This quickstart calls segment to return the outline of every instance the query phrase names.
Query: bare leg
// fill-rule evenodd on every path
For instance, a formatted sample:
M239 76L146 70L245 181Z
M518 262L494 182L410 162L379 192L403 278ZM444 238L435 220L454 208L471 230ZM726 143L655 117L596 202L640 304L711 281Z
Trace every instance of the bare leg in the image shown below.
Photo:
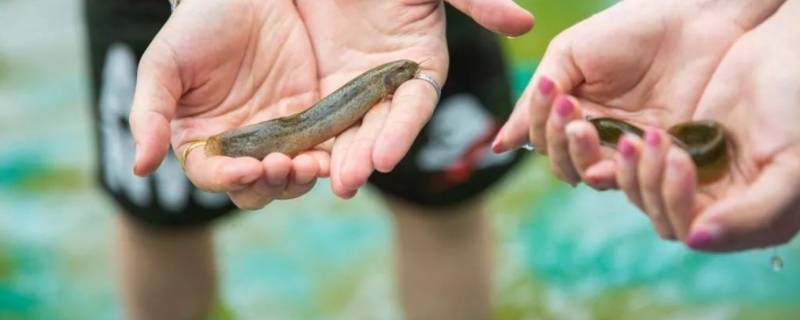
M488 319L490 315L490 300L492 255L490 245L490 232L482 207L482 201L477 201L439 209L427 208L387 198L395 223L396 264L400 302L405 313L406 319Z
M122 301L127 319L166 320L206 319L212 310L216 292L216 276L211 229L207 226L188 229L170 230L155 228L136 221L120 213L116 219L115 250L116 268L120 283Z

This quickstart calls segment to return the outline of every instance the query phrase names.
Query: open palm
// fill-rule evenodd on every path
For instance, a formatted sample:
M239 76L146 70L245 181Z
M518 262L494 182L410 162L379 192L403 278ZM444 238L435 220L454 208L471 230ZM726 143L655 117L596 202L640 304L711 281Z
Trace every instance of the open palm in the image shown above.
M141 60L134 104L131 115L132 129L138 146L134 172L141 175L151 173L159 164L171 145L178 154L190 141L201 140L226 130L294 113L312 105L318 98L317 70L307 32L291 0L264 1L248 0L223 1L207 0L194 0L182 3L150 45ZM308 190L317 177L327 174L328 152L310 152L291 159L277 153L260 161L252 158L206 157L203 152L191 152L187 158L185 170L191 181L201 189L220 192L229 192L233 201L242 208L259 208L274 198L298 196Z
M663 200L676 227L690 231L686 240L693 248L716 251L726 251L756 248L788 242L800 229L800 156L800 128L796 125L800 116L800 65L796 58L800 52L800 38L792 29L800 12L800 3L790 0L777 13L737 42L726 56L711 81L699 104L695 118L713 118L725 125L734 147L731 154L733 161L727 177L721 181L698 190L693 179L693 168L685 154L671 154L664 174L665 178L662 192Z
M594 187L603 189L615 186L615 166L610 152L602 152L596 130L582 118L604 116L622 119L643 127L651 126L664 128L691 118L705 86L728 49L742 34L764 19L775 9L764 4L758 8L747 8L747 4L739 1L624 1L568 29L553 40L527 89L519 101L514 113L499 135L494 150L505 151L531 141L538 151L549 156L551 167L559 178L573 184L583 180ZM565 130L569 122L571 129Z
M441 85L446 78L449 61L445 36L444 2L436 0L395 0L391 1L345 0L326 1L298 0L297 7L308 29L318 64L321 94L328 94L357 74L373 66L397 59L410 59L421 63L421 70ZM336 138L332 149L331 181L334 192L343 197L351 197L375 169L384 172L391 171L407 152L415 138L432 114L438 99L436 90L429 84L420 80L413 80L405 83L397 90L390 101L384 101L370 111L361 123ZM452 0L451 3L489 29L507 34L516 35L526 32L533 26L532 16L512 2L504 0L483 1L471 0Z
M621 188L633 203L647 213L659 235L664 238L685 238L687 228L677 228L661 196L663 161L670 144L662 129L697 117L697 108L706 87L728 51L735 42L777 10L783 0L755 1L704 1L624 1L582 22L561 34L550 45L536 73L508 122L500 132L494 147L495 151L504 151L530 141L539 151L548 155L551 167L559 178L573 184L582 180L596 189ZM648 129L647 148L640 139L621 139L619 153L601 147L597 131L584 117L615 117Z
M440 83L444 81L448 64L442 3L438 1L319 1L193 0L181 4L142 58L131 120L138 151L134 171L140 175L149 174L157 167L172 143L176 152L181 152L190 141L201 140L225 130L297 112L310 106L322 95L327 95L353 77L377 65L396 59L415 59L423 64L423 69ZM423 81L409 81L395 93L392 104L400 107L389 113L386 102L379 105L364 118L363 124L338 136L333 147L328 143L292 159L275 152L261 161L251 158L207 157L201 152L191 152L186 160L186 174L195 185L204 190L228 192L240 208L261 208L274 198L291 198L305 193L317 178L335 172L332 185L339 196L351 196L375 168L388 172L400 160L429 117L436 103L436 93ZM513 35L527 32L533 25L533 16L510 1L453 0L458 6L490 29ZM377 140L383 149L370 151Z

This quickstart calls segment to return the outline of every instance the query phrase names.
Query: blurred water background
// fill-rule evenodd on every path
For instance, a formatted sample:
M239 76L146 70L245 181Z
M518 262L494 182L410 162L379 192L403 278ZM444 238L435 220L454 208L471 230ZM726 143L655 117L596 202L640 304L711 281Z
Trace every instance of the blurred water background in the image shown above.
M110 200L98 191L93 173L94 149L90 111L87 53L80 0L0 0L0 227L0 319L120 319L111 269L110 218L115 211ZM781 272L772 271L769 261L772 249L731 255L703 255L658 239L646 220L616 192L598 193L582 186L574 189L554 180L543 160L531 157L491 193L490 210L495 232L496 260L494 316L501 319L800 319L800 252L796 243L778 249L787 264ZM393 290L390 228L385 209L369 188L350 201L335 199L324 181L307 196L308 201L277 202L258 212L239 214L218 224L216 242L221 273L221 300L216 319L399 319ZM512 62L516 95L524 86L550 38L563 28L610 4L606 1L536 1L517 1L535 12L538 26L531 35L502 41Z

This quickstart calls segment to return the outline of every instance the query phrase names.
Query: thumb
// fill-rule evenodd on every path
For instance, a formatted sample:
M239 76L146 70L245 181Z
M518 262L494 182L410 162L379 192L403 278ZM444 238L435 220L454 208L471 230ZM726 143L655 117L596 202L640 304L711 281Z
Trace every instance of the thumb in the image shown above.
M496 153L500 153L515 149L528 143L528 133L530 122L529 112L528 108L515 106L511 114L508 119L498 132L492 144L492 151ZM520 100L525 100L529 99L531 87L527 87L521 96Z
M573 58L572 39L569 35L562 34L555 38L549 46L524 92L517 102L510 118L499 132L493 145L493 151L498 152L504 152L518 147L526 142L530 142L539 149L546 150L545 124L549 116L550 109L557 95L569 93L584 80L583 75Z
M698 216L691 229L688 245L695 249L711 251L734 251L775 245L788 242L800 228L800 198L797 193L800 188L800 162L796 159L790 159L790 154L784 153L771 162L749 188L739 195L728 197L709 207Z
M142 57L139 66L133 104L130 115L130 124L134 140L136 144L136 153L133 170L136 175L145 176L155 171L168 152L170 140L170 124L182 91L178 69L170 50L161 50L166 49L164 45L159 45L156 39Z
M511 0L448 0L448 2L460 11L471 17L478 23L489 30L511 36L519 36L531 30L534 24L534 18L532 14L515 3Z

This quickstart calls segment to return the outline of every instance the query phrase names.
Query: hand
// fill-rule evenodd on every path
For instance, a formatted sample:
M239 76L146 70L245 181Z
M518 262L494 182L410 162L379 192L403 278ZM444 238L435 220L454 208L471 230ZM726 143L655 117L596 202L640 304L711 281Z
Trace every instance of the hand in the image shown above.
M800 128L797 124L800 113L800 38L796 30L796 21L800 14L800 1L789 0L774 15L736 42L719 66L700 100L694 119L714 119L725 125L734 147L730 155L733 161L726 178L711 185L698 187L695 182L695 169L686 153L676 148L668 151L668 143L656 148L646 147L641 151L641 142L634 141L629 164L620 166L620 171L634 171L649 167L664 180L652 189L644 188L640 191L625 184L622 189L635 198L650 198L661 204L669 227L692 248L711 251L727 251L748 249L787 243L800 230ZM661 211L648 205L643 208L650 213Z
M311 106L318 98L317 71L313 52L304 26L291 0L260 1L252 0L194 0L182 2L153 41L141 59L135 96L130 118L137 149L134 171L137 175L147 175L156 169L165 156L171 143L176 153L180 154L187 143L206 138L226 130L294 113ZM185 169L187 176L200 189L217 192L228 192L234 203L241 208L254 209L262 207L275 198L289 198L301 195L312 187L317 178L328 175L329 157L328 151L309 151L292 159L282 154L271 154L261 161L251 158L207 157L201 149L188 153Z
M422 72L427 73L441 85L446 77L448 64L443 3L437 0L399 0L391 1L345 0L331 1L297 0L297 7L307 27L318 64L321 95L327 95L355 76L374 66L397 59L410 59L421 63ZM407 152L415 138L430 117L437 102L436 91L427 83L416 79L404 83L395 93L390 101L381 102L366 115L362 122L335 138L331 156L331 183L333 191L341 197L352 197L375 169L384 172L391 171ZM509 0L453 0L449 2L491 30L517 36L527 31L534 25L532 16Z
M512 116L498 135L493 149L497 152L507 151L531 140L539 152L549 155L551 167L559 178L573 185L582 180L595 189L617 188L617 162L611 149L601 149L597 132L584 118L603 116L621 119L642 127L666 127L690 119L706 85L728 49L740 37L774 12L782 0L759 1L713 1L624 1L580 23L557 36L551 43L532 80L519 101ZM663 238L673 238L674 234L659 221L656 229ZM658 182L659 177L643 172L643 188ZM655 201L647 196L641 201L649 204Z

